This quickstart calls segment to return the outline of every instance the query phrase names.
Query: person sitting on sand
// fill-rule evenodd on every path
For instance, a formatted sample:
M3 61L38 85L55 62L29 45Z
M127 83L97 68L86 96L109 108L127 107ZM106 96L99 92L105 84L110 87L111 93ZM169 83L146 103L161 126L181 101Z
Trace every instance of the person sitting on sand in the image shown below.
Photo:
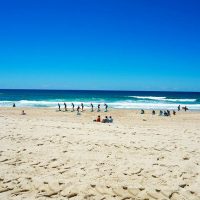
M152 112L152 115L155 115L156 114L154 109Z
M98 108L97 112L100 112L100 104L98 104Z
M112 116L109 116L108 122L111 123L113 123L113 119Z
M174 109L173 111L173 115L176 115L176 111Z
M21 115L26 115L26 114L24 110L23 109Z
M96 122L101 122L101 120L100 115L97 117L98 118L92 121Z
M67 104L65 102L64 105L65 111L67 111Z
M108 123L109 121L108 122L108 117L106 115L105 117L102 121L102 123Z
M13 107L16 107L15 103L13 103Z
M61 111L60 107L60 103L58 103L58 110Z
M93 109L93 104L91 102L91 112L95 111Z
M144 114L145 113L143 109L141 110L141 114Z
M163 111L161 110L160 109L160 114L158 115L162 116L163 115Z
M165 110L164 112L164 116L168 116L168 114Z

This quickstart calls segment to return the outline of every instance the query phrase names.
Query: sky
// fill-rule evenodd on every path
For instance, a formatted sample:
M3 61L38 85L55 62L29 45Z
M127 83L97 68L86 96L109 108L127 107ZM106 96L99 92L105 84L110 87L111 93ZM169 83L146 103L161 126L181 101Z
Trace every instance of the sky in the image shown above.
M107 90L184 91L200 91L200 0L194 0L74 0L0 0L0 89L74 89Z

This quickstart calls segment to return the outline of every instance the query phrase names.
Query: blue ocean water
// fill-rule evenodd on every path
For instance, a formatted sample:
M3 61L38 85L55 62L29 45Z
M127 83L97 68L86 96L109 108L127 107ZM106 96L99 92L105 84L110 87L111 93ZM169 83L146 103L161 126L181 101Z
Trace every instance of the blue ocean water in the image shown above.
M134 109L175 109L178 105L187 106L192 110L200 110L200 92L160 92L138 91L105 91L71 90L0 90L0 107L11 107L14 102L17 107L56 107L58 102L62 105L65 101L70 108L72 101L76 106L84 103L85 107L89 107L91 102L95 105L96 107L98 103L102 104L107 103L109 107L115 108Z

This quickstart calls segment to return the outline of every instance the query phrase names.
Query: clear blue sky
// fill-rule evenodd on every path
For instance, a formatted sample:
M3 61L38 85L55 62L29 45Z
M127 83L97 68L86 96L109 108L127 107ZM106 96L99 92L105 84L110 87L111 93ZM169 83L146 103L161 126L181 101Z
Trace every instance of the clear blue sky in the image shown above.
M200 91L200 0L194 0L75 0L0 0L0 88L70 89L103 89L126 90L155 90L188 91Z

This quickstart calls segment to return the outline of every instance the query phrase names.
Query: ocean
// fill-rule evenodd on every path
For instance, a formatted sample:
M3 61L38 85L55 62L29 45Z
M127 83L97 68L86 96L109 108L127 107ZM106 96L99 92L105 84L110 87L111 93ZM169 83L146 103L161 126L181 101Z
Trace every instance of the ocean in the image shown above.
M12 107L13 103L15 103L17 107L57 107L58 102L63 106L64 101L70 109L72 101L76 106L84 103L85 108L89 107L91 102L96 106L100 103L103 106L106 102L109 108L138 109L176 109L178 105L187 106L191 110L200 110L200 92L166 92L134 91L101 91L79 90L8 90L0 89L0 107Z

